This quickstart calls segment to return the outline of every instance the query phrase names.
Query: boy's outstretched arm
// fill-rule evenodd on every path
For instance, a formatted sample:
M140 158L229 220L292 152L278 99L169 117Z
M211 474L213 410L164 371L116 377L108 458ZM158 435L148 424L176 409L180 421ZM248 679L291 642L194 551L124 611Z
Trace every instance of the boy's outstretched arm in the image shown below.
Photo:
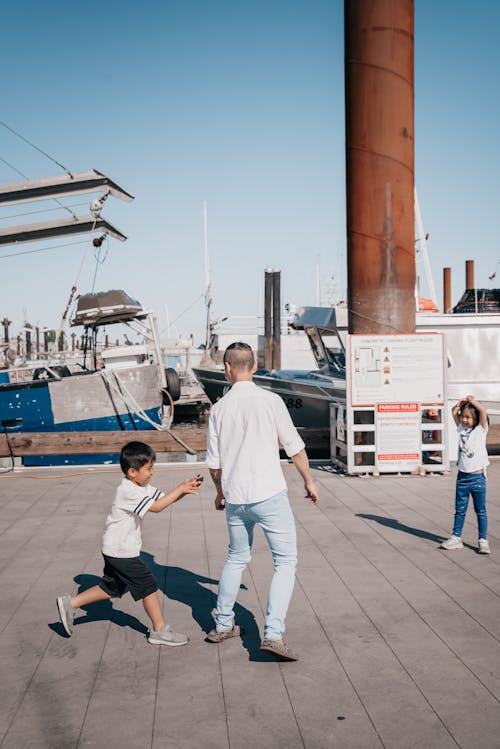
M164 494L151 505L148 511L156 513L160 512L183 497L187 494L196 494L203 480L202 476L198 475L181 483L169 492Z

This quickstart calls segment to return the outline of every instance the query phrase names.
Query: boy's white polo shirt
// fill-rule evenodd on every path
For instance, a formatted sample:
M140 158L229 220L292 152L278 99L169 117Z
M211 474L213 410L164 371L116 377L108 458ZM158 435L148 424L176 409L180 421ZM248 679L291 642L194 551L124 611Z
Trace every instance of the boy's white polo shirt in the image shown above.
M265 500L286 489L286 484L279 458L279 442L289 457L294 456L304 448L304 443L296 429L285 405L278 395L259 387L250 381L241 381L233 384L230 390L211 409L207 441L207 465L213 469L222 469L222 490L227 503L244 504Z
M141 532L142 520L153 502L164 494L162 492L149 484L145 486L138 486L125 476L117 489L110 513L107 518L103 535L102 548L102 553L110 557L127 558L136 557L140 553L142 542Z

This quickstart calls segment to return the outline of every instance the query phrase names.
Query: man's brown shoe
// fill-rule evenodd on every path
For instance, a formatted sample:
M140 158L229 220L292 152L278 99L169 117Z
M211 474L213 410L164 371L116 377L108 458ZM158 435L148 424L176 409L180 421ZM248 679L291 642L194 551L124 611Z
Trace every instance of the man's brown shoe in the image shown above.
M207 638L210 642L219 643L227 639L234 637L240 636L241 631L239 625L233 625L232 629L228 630L221 630L213 629L207 634Z
M268 651L274 654L283 660L294 661L298 661L299 656L292 651L282 640L268 638L264 638L260 647L260 650L264 651Z

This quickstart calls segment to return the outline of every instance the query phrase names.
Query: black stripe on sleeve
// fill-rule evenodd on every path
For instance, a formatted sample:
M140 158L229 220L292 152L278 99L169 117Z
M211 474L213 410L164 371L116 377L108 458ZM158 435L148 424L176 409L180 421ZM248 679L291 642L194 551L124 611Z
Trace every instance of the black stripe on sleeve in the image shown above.
M155 501L155 497L145 496L139 503L136 507L133 512L133 514L140 515L145 506L149 503L151 504Z

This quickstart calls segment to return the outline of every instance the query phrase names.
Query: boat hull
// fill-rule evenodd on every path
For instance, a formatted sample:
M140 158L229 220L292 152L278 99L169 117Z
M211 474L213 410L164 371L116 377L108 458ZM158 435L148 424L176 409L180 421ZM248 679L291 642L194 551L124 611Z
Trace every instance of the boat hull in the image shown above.
M153 429L161 423L162 399L156 366L146 364L121 369L115 373L108 369L104 377L99 371L78 373L56 380L34 380L26 382L12 382L0 384L0 420L5 429L20 432L67 432L90 431L132 431ZM63 463L74 464L117 461L118 453L104 455L52 456L25 457L25 465L57 465Z
M289 411L294 424L299 428L310 429L329 429L330 423L330 403L337 398L345 398L345 381L313 372L305 372L294 370L279 370L274 372L254 374L253 380L258 386L275 393L282 398ZM194 373L212 403L217 402L230 388L223 370L205 368L194 368Z

